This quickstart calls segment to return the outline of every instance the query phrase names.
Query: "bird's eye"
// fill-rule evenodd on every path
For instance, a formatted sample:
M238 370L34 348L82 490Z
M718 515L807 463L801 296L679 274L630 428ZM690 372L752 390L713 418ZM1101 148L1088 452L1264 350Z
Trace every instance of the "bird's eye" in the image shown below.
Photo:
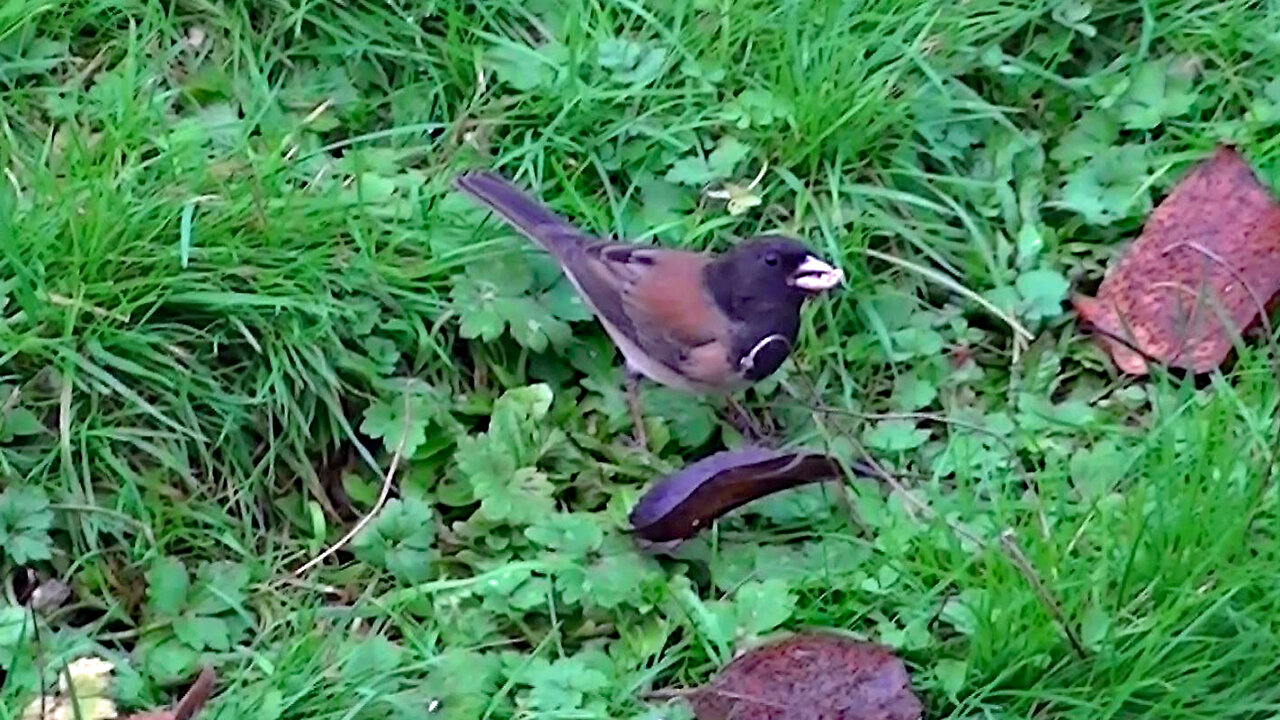
M770 266L777 266L780 260L779 256L776 252L772 252L765 253L764 260L765 263Z

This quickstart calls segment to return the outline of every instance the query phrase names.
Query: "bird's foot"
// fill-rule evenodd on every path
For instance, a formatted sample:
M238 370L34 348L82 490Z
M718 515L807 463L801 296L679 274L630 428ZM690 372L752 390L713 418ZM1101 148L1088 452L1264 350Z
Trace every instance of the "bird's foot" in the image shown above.
M642 423L635 425L632 434L624 440L624 445L632 450L643 453L648 453L649 449L647 439L647 434Z
M766 414L768 428L759 422L754 415L733 398L729 398L728 403L730 425L749 443L769 448L777 446L776 429L773 425L772 416Z
M626 394L633 425L633 434L631 440L628 444L634 449L645 453L649 451L647 440L647 434L644 422L643 412L639 395L639 376L628 371L626 379Z

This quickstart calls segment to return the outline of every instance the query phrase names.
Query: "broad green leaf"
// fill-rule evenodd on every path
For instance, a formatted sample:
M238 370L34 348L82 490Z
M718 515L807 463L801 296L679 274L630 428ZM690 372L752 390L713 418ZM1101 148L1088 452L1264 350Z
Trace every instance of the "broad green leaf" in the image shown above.
M375 520L364 528L353 542L353 548L358 558L384 568L406 583L420 583L431 578L434 556L435 534L434 514L430 503L414 495L388 501Z
M155 681L166 684L176 682L188 677L200 661L200 653L175 637L155 644L144 644L139 652L143 667L148 675Z
M171 557L160 557L153 563L147 574L148 588L148 607L152 613L162 616L177 616L186 605L190 584L190 575L181 560Z
M495 654L462 649L447 649L428 664L424 690L430 701L437 701L442 715L427 714L428 720L473 720L483 715L500 677L499 657Z
M1251 122L1263 125L1272 125L1280 123L1280 78L1273 78L1264 86L1261 94L1250 104L1250 108L1246 115L1247 119Z
M593 318L593 313L567 278L561 276L546 292L539 297L540 304L557 319L567 322L579 322L588 321ZM557 336L558 343L563 340Z
M494 70L500 80L511 85L518 90L525 92L552 87L569 62L569 51L565 46L555 42L548 42L537 48L514 44L504 44L490 48L485 57L486 64Z
M1176 65L1173 59L1147 61L1138 66L1132 76L1129 88L1115 108L1125 128L1136 130L1151 130L1162 124L1165 120L1182 115L1191 110L1197 97L1191 74Z
M459 472L473 487L478 492L477 484L489 482L488 478L501 478L508 479L515 474L517 468L514 456L509 450L494 442L484 435L473 437L465 437L460 440L455 458ZM473 493L473 499L480 499L480 495Z
M16 437L36 435L44 432L45 428L38 417L31 411L21 406L17 406L10 409L0 417L0 440L9 440Z
M489 282L463 276L457 280L451 291L452 304L461 319L460 333L463 338L472 339L480 339L487 342L493 341L500 337L506 326L506 320L495 304L500 296L497 286Z
M387 569L401 581L412 584L424 582L433 577L435 562L433 553L402 545L396 545L387 551L385 560Z
M7 658L17 647L22 642L32 640L32 631L28 624L29 615L26 608L14 605L8 605L0 608L0 658Z
M1022 315L1030 321L1057 317L1062 311L1062 304L1066 299L1069 289L1069 284L1059 271L1048 269L1038 269L1020 274L1014 284L1025 304Z
M878 421L873 427L864 433L864 440L870 447L888 452L898 452L913 449L923 444L929 437L929 430L918 428L916 422L903 419L891 419Z
M1086 402L1079 399L1067 399L1056 404L1048 398L1031 393L1020 393L1017 400L1019 413L1017 425L1025 431L1049 430L1064 431L1073 427L1077 428L1086 427L1094 423L1097 418L1097 411Z
M392 673L400 668L404 654L404 649L388 640L381 635L371 635L367 637L349 644L341 665L341 675L351 681L362 681L377 676Z
M604 41L597 48L597 60L601 67L610 70L614 81L622 84L633 85L647 85L660 77L667 55L666 49L617 38Z
M553 315L545 305L530 297L498 297L493 304L493 310L509 327L512 337L523 346L537 352L543 352L551 345L561 346L568 342L571 336L571 331L568 325Z
M663 179L669 182L692 186L703 186L718 180L722 180L731 176L737 164L750 153L750 148L732 136L728 136L720 141L715 149L705 159L699 155L693 155L676 161Z
M1070 461L1070 471L1073 484L1087 501L1092 501L1109 491L1115 483L1123 477L1128 465L1128 456L1120 450L1114 440L1104 438L1091 447L1078 449L1073 455Z
M513 338L522 345L536 352L543 352L551 345L562 346L571 339L571 330L564 320L557 316L557 309L563 310L570 319L584 319L591 316L589 310L578 298L565 295L570 291L562 287L555 296L547 294L537 297L524 294L517 283L502 283L463 276L458 280L451 291L452 304L460 319L460 331L463 338L495 341L508 327ZM566 306L566 302L572 303L573 307Z
M399 350L394 342L383 337L371 336L365 338L362 343L365 353L378 369L381 375L390 376L394 371L396 365L400 358Z
M892 342L894 360L903 361L918 357L930 358L940 354L944 345L944 340L938 332L930 328L924 327L908 327L892 333L890 337Z
M473 477L472 482L477 497L481 499L479 511L482 517L492 521L516 525L527 525L554 511L553 487L544 474L525 467L506 477L495 476Z
M1034 263L1039 257L1044 247L1045 242L1043 233L1036 223L1023 223L1016 239L1018 267L1024 268Z
M16 563L28 563L34 561L48 560L52 558L51 547L51 540L43 539L29 533L15 535L0 531L0 545L11 560Z
M722 82L726 76L726 72L723 67L718 66L707 60L687 57L680 66L681 73L687 77L699 79L713 85ZM695 2L695 6L699 3Z
M0 493L0 550L11 562L21 564L37 560L51 560L52 539L49 534L53 521L53 515L49 507L49 500L43 489L36 487L11 486Z
M217 617L198 615L188 615L176 619L173 624L174 633L177 638L194 650L212 649L218 651L227 651L231 645L230 631L225 621Z
M916 371L912 370L898 376L895 381L891 400L895 409L900 411L911 412L919 410L928 406L936 399L938 392L934 384L922 378Z
M1097 29L1091 24L1086 21L1092 13L1092 7L1090 3L1079 0L1060 0L1051 13L1051 17L1057 22L1089 38L1094 37L1097 33Z
M604 537L599 520L594 514L579 512L553 514L525 529L524 534L532 541L546 548L564 552L573 557L581 558L600 548Z
M795 610L796 599L785 582L780 579L775 578L762 581L748 581L734 594L734 603L736 607L739 627L753 634L761 634L771 631L786 622Z
M1150 195L1146 185L1146 175L1149 163L1145 147L1128 145L1111 148L1068 175L1062 190L1062 205L1082 215L1088 223L1105 226L1123 218L1145 213L1150 205Z
M644 407L647 413L662 417L667 423L671 431L672 438L687 448L698 448L709 440L715 429L717 420L714 410L702 399L690 394L663 388L651 388L644 394Z
M193 589L189 596L188 607L193 612L208 615L212 615L225 612L245 612L246 592L250 577L248 568L240 563L225 561L217 561L203 564L198 568Z
M582 707L587 695L604 689L608 684L609 679L603 672L590 666L581 657L566 657L550 662L541 658L532 658L516 676L516 681L529 688L526 696L532 709L561 713Z
M640 607L647 587L656 583L660 585L663 580L661 572L655 568L652 560L633 553L608 555L593 564L586 570L585 595L596 607L611 608L623 605Z
M954 699L963 688L968 670L968 664L963 661L951 659L942 659L937 662L934 669L934 673L942 690L950 697Z
M1099 605L1095 603L1090 605L1086 611L1080 625L1081 641L1088 649L1098 652L1109 633L1112 623L1110 615Z
M638 215L646 231L678 223L682 220L694 204L689 190L646 173L637 181L640 192L640 207Z
M978 631L978 620L973 607L976 598L971 592L967 598L963 593L960 597L950 598L944 603L940 618L948 623L958 632L965 635L971 635Z
M789 489L757 500L744 509L742 513L757 515L775 524L801 523L806 520L817 521L831 514L835 507L829 489L822 485L810 485Z
M708 166L712 172L723 178L732 175L736 166L750 154L751 148L732 136L726 136L718 144L708 157Z
M399 392L389 401L378 401L366 408L360 428L361 432L373 437L382 439L384 448L389 452L400 452L406 457L411 457L426 440L425 432L437 409L432 407L433 399L422 394Z
M792 110L790 103L784 101L766 89L749 89L744 91L726 106L724 113L725 120L734 124L741 129L756 126L767 126L778 120L791 120Z
M1064 134L1050 156L1063 165L1071 165L1083 160L1087 160L1104 153L1119 140L1119 126L1108 111L1091 110L1085 112L1079 120Z
M15 525L27 528L45 526L53 519L49 511L49 504L48 496L42 488L30 486L11 486L0 493L0 516L8 519Z

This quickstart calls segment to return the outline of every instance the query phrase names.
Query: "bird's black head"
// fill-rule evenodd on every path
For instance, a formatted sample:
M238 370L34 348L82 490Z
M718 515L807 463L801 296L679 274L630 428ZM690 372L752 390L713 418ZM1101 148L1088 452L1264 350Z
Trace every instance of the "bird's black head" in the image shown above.
M772 307L796 307L808 297L833 289L843 282L843 272L818 257L796 239L778 235L766 235L748 239L717 258L708 270L708 283L719 304L733 316L741 318L744 314L765 311Z

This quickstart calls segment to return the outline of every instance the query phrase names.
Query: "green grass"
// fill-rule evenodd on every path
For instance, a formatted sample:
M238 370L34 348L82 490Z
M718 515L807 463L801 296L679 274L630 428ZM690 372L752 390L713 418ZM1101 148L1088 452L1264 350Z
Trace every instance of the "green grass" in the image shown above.
M65 661L92 652L117 662L117 701L130 710L169 702L207 661L220 672L210 718L677 718L684 709L643 700L649 690L698 684L755 636L807 626L839 626L896 647L933 717L1268 718L1280 711L1280 537L1276 536L1277 389L1265 338L1210 380L1118 377L1063 303L1068 287L1090 291L1163 193L1219 140L1236 143L1270 185L1280 180L1280 12L1242 0L1123 3L702 0L519 2L10 2L0 4L0 485L0 569L8 581L0 618L0 718L14 717ZM631 452L616 355L548 262L448 188L453 173L472 166L499 168L596 233L714 249L761 230L794 232L846 267L850 289L807 310L799 350L779 376L745 395L749 406L773 409L784 441L852 457L864 446L910 489L910 499L852 482L850 506L825 487L790 492L738 511L690 544L679 562L638 556L625 535L627 510L656 476L738 440L711 403L647 389L654 455ZM41 618L38 643L16 602L23 565L72 585L72 600ZM407 455L374 529L299 579L292 574L368 513L404 434ZM699 193L698 181L749 183L766 163L757 207L738 217ZM1049 596L1042 599L999 540L1008 528ZM1079 657L1051 615L1056 607L1085 647Z

